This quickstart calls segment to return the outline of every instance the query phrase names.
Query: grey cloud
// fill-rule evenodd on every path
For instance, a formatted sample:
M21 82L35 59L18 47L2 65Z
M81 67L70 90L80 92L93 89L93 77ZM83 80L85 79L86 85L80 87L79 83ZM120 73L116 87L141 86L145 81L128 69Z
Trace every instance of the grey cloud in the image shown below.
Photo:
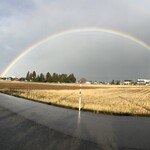
M0 6L0 10L3 10L3 14L0 15L1 22L0 23L0 36L1 60L1 64L3 64L0 69L1 72L8 64L8 60L11 60L33 44L47 36L69 29L85 27L85 26L104 27L109 28L130 34L150 44L149 42L150 36L149 32L150 20L149 2L146 0L131 0L133 1L125 0L97 0L93 1L89 0L72 1L68 0L58 1L60 0L46 1L39 0L27 1L16 1L2 1L0 2L4 7ZM90 79L99 79L119 78L122 74L122 78L135 78L144 72L148 74L147 64L149 64L149 52L146 56L146 50L143 49L141 54L141 48L128 41L124 43L121 39L115 43L114 42L115 37L113 35L110 40L105 33L101 38L98 36L91 38L92 35L87 34L86 38L82 39L82 35L78 36L75 38L69 38L67 43L64 37L59 41L52 43L39 48L36 53L31 53L18 62L10 71L9 74L13 74L22 75L29 70L37 70L40 72L49 70L61 72L69 71L74 72L79 76L86 76ZM18 73L16 68L23 68ZM8 15L5 11L9 8ZM133 49L139 49L136 51Z
M26 74L26 70L35 70L40 73L41 72L51 71L51 73L55 72L62 73L70 72L69 73L73 72L79 77L83 76L90 80L102 80L104 81L114 79L122 80L125 79L135 79L139 77L148 78L150 70L148 69L148 65L150 62L149 55L150 57L150 52L143 49L139 46L139 47L134 45L136 44L129 41L124 42L124 39L115 39L115 36L109 37L108 39L107 35L100 34L95 36L97 40L92 39L93 34L88 34L85 36L82 34L69 36L64 39L64 38L57 39L52 42L46 44L41 47L34 50L29 54L24 57L12 70L12 74L18 74L18 68L24 67L25 72L21 75Z
M1 0L0 3L0 17L10 17L14 15L18 15L17 16L24 13L27 13L34 8L34 5L32 0L26 0L22 1L18 0L12 0L14 1L10 0Z

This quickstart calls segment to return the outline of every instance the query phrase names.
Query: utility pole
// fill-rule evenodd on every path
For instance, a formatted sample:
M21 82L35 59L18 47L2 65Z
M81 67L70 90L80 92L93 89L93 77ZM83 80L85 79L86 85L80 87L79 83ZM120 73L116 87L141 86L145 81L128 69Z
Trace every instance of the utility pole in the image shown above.
M82 86L82 82L80 80L80 84L79 97L79 112L81 109L81 105L82 95L81 90Z

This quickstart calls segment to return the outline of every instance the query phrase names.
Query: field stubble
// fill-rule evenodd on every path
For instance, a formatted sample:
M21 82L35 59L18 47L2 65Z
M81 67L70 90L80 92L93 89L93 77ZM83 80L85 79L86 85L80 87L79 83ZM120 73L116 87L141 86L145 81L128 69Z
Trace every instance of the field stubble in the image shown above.
M93 111L99 113L111 114L126 115L131 115L150 116L150 87L148 86L116 86L108 85L104 86L96 85L83 85L82 96L82 109L85 110ZM63 106L77 109L78 108L79 86L78 84L51 84L21 83L7 83L5 86L4 82L2 87L1 81L0 86L0 92L2 92L16 96L23 97L28 99L40 101L46 103Z

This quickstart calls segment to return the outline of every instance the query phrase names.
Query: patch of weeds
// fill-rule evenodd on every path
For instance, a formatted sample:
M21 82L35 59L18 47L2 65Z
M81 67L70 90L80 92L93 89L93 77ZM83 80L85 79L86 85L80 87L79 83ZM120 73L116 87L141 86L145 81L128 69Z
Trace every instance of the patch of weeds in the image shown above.
M37 98L39 99L43 99L47 96L41 95L37 95Z
M14 89L5 89L0 91L3 93L5 93L11 95L17 95L18 91Z
M131 108L130 110L131 114L135 114L136 113L136 109L135 108Z

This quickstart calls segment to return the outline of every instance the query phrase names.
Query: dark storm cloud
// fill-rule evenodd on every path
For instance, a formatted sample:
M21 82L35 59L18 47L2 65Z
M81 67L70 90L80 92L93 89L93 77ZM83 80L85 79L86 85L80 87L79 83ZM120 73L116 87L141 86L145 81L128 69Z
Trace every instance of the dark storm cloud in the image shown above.
M18 69L16 69L22 67L26 70L35 70L39 72L44 72L48 71L52 73L55 72L62 73L67 72L65 73L70 73L74 72L78 77L85 77L90 80L96 80L109 81L112 79L120 80L127 79L131 79L135 80L138 78L148 78L149 76L148 72L150 71L148 65L150 62L149 55L150 57L150 52L143 47L129 40L125 40L124 38L119 38L113 35L92 33L87 34L79 33L81 34L70 35L64 38L57 39L46 44L34 50L27 55L20 61L16 67L16 68L11 69L17 73Z
M1 65L0 72L9 64L8 60L12 60L23 51L38 41L49 35L61 32L65 30L84 27L104 27L123 32L142 40L149 44L150 34L149 25L150 27L150 9L149 11L150 1L144 0L121 0L97 0L93 1L89 0L80 0L74 1L66 0L58 1L60 0L51 1L33 0L31 1L27 0L23 1L15 0L14 1L8 0L2 0L0 3L0 43L1 53L0 60ZM24 75L29 70L36 70L40 72L50 70L48 71L67 72L73 72L79 76L84 76L92 80L108 80L113 78L122 79L144 77L149 77L150 71L148 68L150 52L132 41L125 41L121 38L117 40L115 35L110 37L106 34L101 34L93 36L93 35L87 33L86 38L79 34L74 37L70 36L67 40L63 37L59 40L54 40L54 42L38 48L20 60L8 73L8 75ZM19 67L19 74L18 70Z

